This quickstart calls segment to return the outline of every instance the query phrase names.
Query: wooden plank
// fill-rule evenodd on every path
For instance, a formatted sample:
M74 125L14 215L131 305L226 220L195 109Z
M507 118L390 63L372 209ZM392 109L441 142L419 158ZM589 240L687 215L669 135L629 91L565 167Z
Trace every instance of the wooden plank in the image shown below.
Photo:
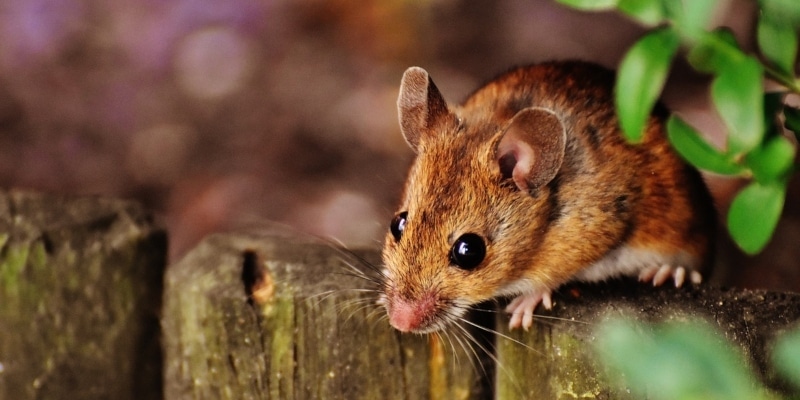
M158 312L160 305L163 273L166 265L166 235L151 222L148 215L139 205L127 201L89 197L72 198L21 192L0 192L0 399L157 399L162 397L162 378Z
M540 315L529 332L517 330L510 333L506 327L508 317L500 315L497 322L500 334L507 335L509 339L499 338L497 359L502 366L497 368L497 398L536 398L559 399L591 398L608 399L633 399L619 378L609 374L599 361L593 347L595 339L594 332L597 325L608 318L623 317L646 323L665 321L690 321L702 318L714 325L723 336L735 344L750 361L754 371L760 374L767 385L779 392L788 388L769 372L769 344L777 334L795 326L800 319L800 294L771 292L762 290L728 289L705 285L680 288L668 287L655 288L632 281L612 281L604 284L572 284L555 293L553 311L538 311Z
M0 399L55 398L176 399L394 399L577 398L630 399L629 391L614 378L609 379L593 354L594 328L607 317L624 315L640 321L707 319L738 346L772 389L786 389L768 370L768 345L775 335L800 321L800 294L727 289L704 286L679 289L653 288L630 281L593 285L571 285L556 293L554 310L541 312L531 332L506 330L507 316L497 312L474 312L470 319L500 333L497 337L470 327L481 346L471 344L454 328L443 334L423 336L400 334L390 327L377 301L375 274L360 258L379 265L377 251L344 252L335 247L277 230L213 235L167 271L161 320L164 362L158 343L160 329L156 316L161 300L166 238L137 204L112 199L55 197L19 192L0 193ZM494 353L488 357L480 346Z
M448 343L433 336L402 335L392 329L383 317L384 311L375 304L377 293L361 289L376 289L373 283L354 275L346 263L355 259L329 245L284 234L263 231L210 236L182 260L169 268L166 279L165 305L163 317L167 398L220 399L473 399L487 396L486 379L473 355L456 346L454 354ZM376 252L361 252L362 256L377 264Z
M742 290L727 290L706 286L682 288L654 288L631 281L610 282L602 285L569 285L555 294L555 309L541 313L530 332L506 330L507 316L495 310L474 313L473 320L500 332L485 339L483 346L493 352L497 365L476 346L471 350L461 347L455 328L440 336L420 336L397 333L385 319L385 311L374 303L377 295L369 281L355 276L344 264L354 260L332 246L291 236L260 232L211 236L168 272L164 316L167 398L332 399L450 399L520 398L571 399L575 398L632 399L630 392L614 377L609 378L593 352L594 330L605 317L626 315L640 321L683 320L705 317L717 324L724 336L734 339L772 388L782 389L767 373L766 348L773 335L800 319L800 295ZM376 251L359 253L373 264L379 262ZM359 270L370 271L360 263L355 263Z

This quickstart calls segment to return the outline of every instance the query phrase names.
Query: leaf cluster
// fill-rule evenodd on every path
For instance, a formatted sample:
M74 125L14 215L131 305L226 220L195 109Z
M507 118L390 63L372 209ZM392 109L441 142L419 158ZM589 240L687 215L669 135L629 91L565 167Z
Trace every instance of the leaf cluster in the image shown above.
M584 10L604 10L615 9L652 28L630 48L620 63L615 91L616 108L623 134L632 142L640 142L647 119L663 88L672 63L682 47L686 49L684 55L695 70L712 75L711 98L727 129L727 146L721 150L707 142L693 127L677 116L672 116L667 124L668 137L676 151L694 166L714 173L748 178L750 182L734 197L727 218L729 232L738 245L746 252L752 254L760 252L772 236L783 208L788 181L796 169L797 137L800 133L800 110L785 104L785 97L790 93L800 94L800 80L795 76L800 25L800 3L796 0L758 0L757 44L760 55L749 54L742 50L732 33L727 28L707 29L718 2L713 0L558 0L563 4ZM774 92L765 92L764 83L767 79L778 83L781 89Z
M648 398L670 400L716 399L733 400L771 400L780 398L757 381L742 354L707 323L699 320L688 323L672 322L654 326L639 324L623 319L607 321L598 330L595 349L600 357L611 370L623 376L626 384L630 385L636 394ZM776 371L800 392L800 329L778 336L772 349L772 362Z

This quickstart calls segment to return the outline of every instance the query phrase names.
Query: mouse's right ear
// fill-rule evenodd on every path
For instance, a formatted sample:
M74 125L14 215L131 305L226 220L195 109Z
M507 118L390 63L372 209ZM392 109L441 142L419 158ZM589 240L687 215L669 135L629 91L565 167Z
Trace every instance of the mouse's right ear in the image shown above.
M418 67L410 67L405 72L402 79L397 105L401 131L406 141L415 152L419 152L418 147L424 135L431 133L434 126L450 114L445 100L425 70Z
M496 158L503 176L512 179L520 190L528 192L550 182L555 176L561 167L564 158L566 141L566 131L563 124L556 114L549 110L542 108L533 107L521 110L511 119L498 144L496 152Z

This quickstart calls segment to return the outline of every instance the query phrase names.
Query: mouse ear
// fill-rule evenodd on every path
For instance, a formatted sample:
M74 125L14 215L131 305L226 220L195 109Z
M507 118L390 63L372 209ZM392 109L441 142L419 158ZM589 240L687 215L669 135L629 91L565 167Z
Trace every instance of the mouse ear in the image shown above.
M541 108L527 108L520 111L513 117L499 142L496 153L496 157L501 172L505 178L512 178L518 188L523 191L530 191L548 183L553 179L560 168L564 159L566 138L565 127L557 116L551 111Z
M447 104L427 72L423 69L418 67L411 67L405 71L402 80L397 104L401 131L406 141L414 151L418 153L418 146L422 138L427 132L431 132L431 128L443 118L449 114Z

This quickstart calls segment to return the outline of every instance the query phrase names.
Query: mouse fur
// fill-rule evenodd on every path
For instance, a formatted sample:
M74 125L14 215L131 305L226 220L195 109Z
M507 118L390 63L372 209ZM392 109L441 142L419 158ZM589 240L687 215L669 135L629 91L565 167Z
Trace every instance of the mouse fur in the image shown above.
M392 323L398 330L422 333L438 330L459 319L471 305L496 297L517 296L511 326L530 327L530 314L540 301L550 306L549 293L570 280L599 281L620 276L638 276L659 284L672 276L678 284L687 270L694 282L711 265L711 250L716 222L712 200L699 173L676 155L665 138L666 109L658 104L647 122L641 144L629 144L621 133L613 101L614 72L587 62L568 61L544 63L512 69L477 89L461 105L449 106L426 71L412 66L403 77L398 104L401 132L417 156L410 168L398 212L404 216L401 235L387 234L382 254L386 275L381 299ZM453 244L466 233L475 233L485 242L485 255L478 266L466 270L453 264Z

